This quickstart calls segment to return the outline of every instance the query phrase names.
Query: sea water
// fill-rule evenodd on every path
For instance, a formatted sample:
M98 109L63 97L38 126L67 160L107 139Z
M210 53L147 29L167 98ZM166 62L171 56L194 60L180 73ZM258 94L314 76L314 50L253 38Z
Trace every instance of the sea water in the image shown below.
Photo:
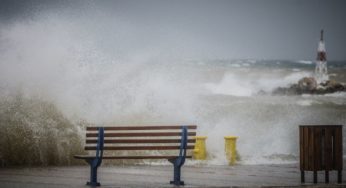
M272 95L271 91L278 87L286 87L297 82L301 77L313 75L314 64L299 61L267 60L182 60L175 62L158 62L154 61L128 65L109 62L78 62L72 71L62 68L56 69L52 75L44 73L20 80L18 85L9 84L15 76L8 76L1 79L1 127L6 129L2 136L8 136L16 134L18 123L30 132L40 132L33 137L43 137L47 139L44 135L58 134L65 140L61 143L58 136L50 136L54 150L50 151L38 141L32 141L34 151L46 150L60 158L64 155L54 151L59 150L61 144L74 148L78 151L82 150L83 132L76 122L82 121L99 125L149 125L194 124L198 125L198 135L207 136L207 147L209 163L214 164L227 164L224 154L224 136L238 136L237 148L241 164L284 163L297 162L299 154L298 146L299 140L298 126L305 124L337 124L346 125L346 93L338 93L322 95L304 95L290 96ZM346 63L334 62L329 62L330 73L337 81L345 81ZM55 106L51 113L59 118L47 117L41 114L48 109L38 110L37 107L50 108L49 105ZM27 100L29 104L19 104L14 108L18 95ZM22 71L39 71L28 68L17 67ZM46 157L50 156L40 153L41 161L47 161ZM70 136L72 131L76 132L72 136L82 139L78 142ZM68 159L59 159L59 164L68 163ZM8 150L2 150L1 156L6 157ZM29 149L20 152L31 153ZM42 105L39 101L50 104ZM0 139L4 145L6 140ZM55 131L51 131L53 126Z
M31 20L21 21L1 25L0 34L0 146L0 165L20 164L73 164L72 156L83 151L84 127L89 124L98 125L176 125L194 124L198 125L198 135L207 137L208 164L227 164L224 154L224 136L237 136L237 150L242 164L280 163L297 162L299 154L298 145L298 126L304 124L346 124L346 92L321 95L304 95L290 96L272 95L271 92L278 87L287 87L295 83L304 76L312 76L315 68L314 62L310 60L273 60L194 57L190 59L182 57L177 53L167 53L167 49L146 48L122 45L130 43L122 41L120 36L133 33L127 24L108 25L115 31L121 30L115 33L104 33L102 28L93 27L99 21L95 18L87 21L69 15L66 19L61 15L48 14ZM328 61L329 78L346 83L346 62L338 62Z

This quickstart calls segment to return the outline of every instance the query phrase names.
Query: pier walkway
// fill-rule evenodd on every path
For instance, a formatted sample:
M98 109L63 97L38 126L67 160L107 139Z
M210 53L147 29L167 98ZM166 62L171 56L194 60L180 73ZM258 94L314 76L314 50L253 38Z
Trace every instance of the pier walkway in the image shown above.
M330 172L330 185L323 184L324 180L324 173L319 171L318 179L320 183L315 186L311 183L307 183L303 185L300 184L300 172L297 164L273 165L245 165L227 166L205 165L187 165L183 167L182 178L186 184L184 187L346 187L346 179L344 176L342 185L336 183L336 172ZM89 166L71 166L69 167L60 167L10 168L0 168L0 188L8 188L59 188L73 187L80 188L88 188L85 184L89 177ZM126 187L175 187L168 183L172 178L172 165L143 165L121 166L113 166L107 165L99 168L99 180L101 183L101 188ZM311 182L312 182L312 172L306 173L306 182Z

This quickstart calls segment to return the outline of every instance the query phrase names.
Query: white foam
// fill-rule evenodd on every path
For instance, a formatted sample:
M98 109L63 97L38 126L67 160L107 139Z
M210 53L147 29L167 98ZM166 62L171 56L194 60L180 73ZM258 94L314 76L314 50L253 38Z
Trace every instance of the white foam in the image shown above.
M298 105L303 106L310 106L315 102L312 100L298 100L297 103Z
M229 66L237 68L241 67L241 65L239 64L232 64Z
M333 97L342 98L346 98L346 92L337 92L335 93L326 94L323 96Z
M250 60L246 60L250 63L253 64L257 62L257 61L253 59L248 59Z
M316 98L331 97L339 98L343 99L341 98L346 98L346 92L337 92L333 93L330 93L322 95L316 95L308 94L304 94L301 96L307 98L311 97Z
M276 164L295 164L298 162L297 159L296 159L292 157L289 159L277 157L259 156L252 156L250 157L243 157L245 158L241 161L239 161L239 164L251 165L255 165Z
M306 64L313 64L313 62L308 60L300 60L296 62L299 62L297 63Z
M252 77L245 75L236 75L232 73L226 73L223 78L219 83L209 83L205 84L205 88L209 90L214 94L230 95L235 96L240 96L247 97L256 94L261 91L264 91L269 93L275 89L279 87L287 87L293 83L297 83L299 79L304 78L302 77L310 76L310 73L301 71L299 72L295 72L288 75L283 78L276 77L269 75L258 75L259 78L255 79Z
M241 82L235 75L231 74L228 74L224 76L222 81L221 82L216 84L210 83L205 84L205 87L210 90L215 94L220 94L238 96L251 96L253 91L251 87L250 83L246 82Z

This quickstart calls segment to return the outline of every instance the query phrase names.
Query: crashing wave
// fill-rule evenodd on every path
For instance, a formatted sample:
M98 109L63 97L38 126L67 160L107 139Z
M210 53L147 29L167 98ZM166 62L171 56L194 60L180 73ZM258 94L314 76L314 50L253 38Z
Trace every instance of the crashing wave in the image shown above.
M51 103L35 98L27 98L20 94L15 95L17 96L3 97L0 100L0 135L7 135L0 137L0 161L3 166L24 165L61 165L78 164L81 162L73 160L73 155L79 153L83 152L81 140L81 125L73 123L64 117L62 113Z

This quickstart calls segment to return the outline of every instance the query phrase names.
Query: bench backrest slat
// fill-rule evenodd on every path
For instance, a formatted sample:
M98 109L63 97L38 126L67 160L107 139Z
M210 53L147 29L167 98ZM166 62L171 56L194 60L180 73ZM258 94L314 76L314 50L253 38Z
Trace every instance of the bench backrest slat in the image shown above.
M181 143L181 140L179 139L112 139L108 140L104 140L104 143L107 144L111 143L124 144L137 143L135 144L142 143ZM98 140L96 139L87 139L86 142L88 144L96 144ZM187 142L190 143L195 143L195 139L188 139Z
M154 136L156 137L161 136L159 137L166 136L181 136L181 133L179 132L148 132L146 133L106 133L105 132L104 137L146 137L150 136L150 137ZM98 135L98 133L87 133L86 136L89 137L97 137ZM196 134L195 132L192 132L188 133L188 136L196 136Z
M162 130L179 129L179 130L183 127L179 125L171 125L169 126L128 126L110 127L104 127L105 132L106 131L111 130ZM188 130L197 129L197 126L195 125L187 125ZM86 131L96 131L98 127L87 127Z
M113 146L115 147L109 146L104 146L103 150L179 150L180 148L180 146ZM96 147L92 146L87 146L86 145L85 150L96 150ZM192 149L195 147L193 146L187 146L186 149Z

